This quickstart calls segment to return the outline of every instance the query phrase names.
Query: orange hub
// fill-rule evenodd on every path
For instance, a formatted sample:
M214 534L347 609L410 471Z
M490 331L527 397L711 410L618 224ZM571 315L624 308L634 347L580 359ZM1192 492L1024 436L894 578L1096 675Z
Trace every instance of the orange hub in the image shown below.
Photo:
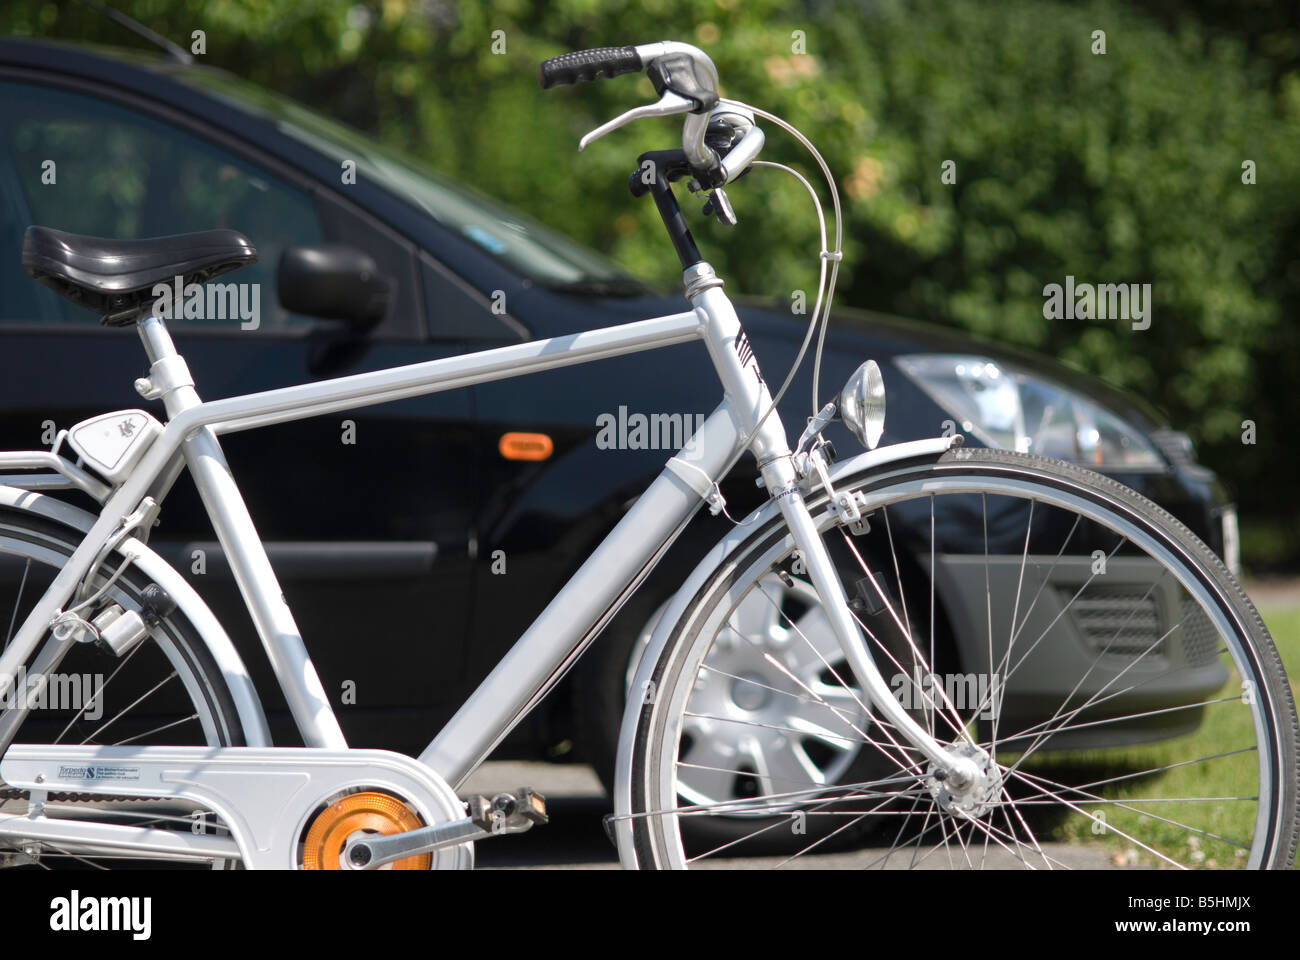
M347 795L316 816L306 836L302 857L302 869L341 870L340 856L349 838L359 830L388 835L424 826L422 819L404 803L392 795L376 791L367 791ZM428 870L431 865L431 854L426 853L404 858L387 865L388 869L407 870Z

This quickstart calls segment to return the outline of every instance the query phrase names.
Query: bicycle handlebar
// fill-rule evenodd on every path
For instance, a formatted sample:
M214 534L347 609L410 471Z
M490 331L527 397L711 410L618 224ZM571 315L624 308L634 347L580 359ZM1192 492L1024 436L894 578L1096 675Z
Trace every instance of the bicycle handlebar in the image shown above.
M539 69L539 82L543 89L613 77L642 70L645 66L635 46L605 47L572 52L541 62Z
M674 40L633 46L595 48L567 53L545 61L539 66L539 83L543 89L613 77L646 69L649 73L663 104L672 102L671 112L687 112L683 127L682 147L693 168L710 180L717 179L722 168L722 159L704 142L711 112L718 103L718 74L712 61L701 49ZM611 128L632 119L652 113L631 111L606 127ZM681 101L670 101L670 95L678 97Z

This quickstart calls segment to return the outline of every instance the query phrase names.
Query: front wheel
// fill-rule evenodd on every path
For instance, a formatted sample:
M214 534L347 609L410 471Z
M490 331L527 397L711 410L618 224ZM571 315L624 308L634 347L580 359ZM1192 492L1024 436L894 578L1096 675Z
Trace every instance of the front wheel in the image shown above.
M959 449L933 462L907 462L839 481L865 497L869 529L855 533L839 524L820 493L807 503L839 573L865 642L889 688L934 737L975 760L982 773L967 785L947 782L861 692L832 639L787 530L779 517L758 530L716 568L674 627L653 669L633 748L630 820L638 865L666 869L761 855L777 866L814 854L822 867L1097 867L1114 865L1277 868L1293 864L1297 837L1297 726L1293 699L1273 642L1241 588L1207 547L1161 508L1112 480L1059 461L1002 451Z

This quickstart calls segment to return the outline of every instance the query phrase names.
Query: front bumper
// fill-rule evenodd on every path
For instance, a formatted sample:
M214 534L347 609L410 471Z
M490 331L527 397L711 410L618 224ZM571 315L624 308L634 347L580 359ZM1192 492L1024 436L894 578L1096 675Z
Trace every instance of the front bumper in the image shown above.
M1150 558L1117 556L1107 559L1104 575L1096 575L1093 558L1029 554L1020 585L1022 561L1019 555L994 555L987 558L965 554L940 554L937 558L937 583L964 669L975 675L974 689L994 689L1005 671L996 719L999 748L1014 751L1027 747L1041 733L1063 727L1038 749L1087 749L1149 742L1195 732L1204 711L1195 705L1210 699L1229 680L1217 631L1189 595ZM989 589L992 596L1021 596L1020 605L988 609ZM979 719L992 730L993 712L985 709ZM1071 717L1072 710L1090 704Z

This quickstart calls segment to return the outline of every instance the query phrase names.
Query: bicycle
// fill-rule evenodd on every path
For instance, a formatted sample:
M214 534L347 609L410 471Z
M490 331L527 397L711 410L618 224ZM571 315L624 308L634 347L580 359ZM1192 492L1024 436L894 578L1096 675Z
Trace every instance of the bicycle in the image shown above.
M1214 554L1164 510L1110 479L1029 453L965 448L959 435L880 447L885 391L879 366L865 361L831 403L818 406L819 357L840 259L841 216L833 177L811 143L781 118L719 95L715 65L695 46L666 42L573 52L541 64L543 88L646 71L660 97L591 131L580 147L636 119L684 115L681 148L642 154L628 184L634 196L651 195L682 264L686 312L360 375L204 403L156 308L155 284L200 283L257 259L251 243L232 230L136 241L101 240L30 226L22 262L37 280L102 313L104 324L136 327L151 365L136 390L164 406L165 424L143 409L113 412L60 431L51 449L0 454L0 480L1 599L13 601L0 664L0 853L6 865L157 860L202 866L343 869L472 867L475 845L546 822L545 800L532 790L461 798L456 790L580 657L703 505L731 519L717 483L749 452L770 499L734 525L685 580L656 624L629 685L609 828L625 867L684 867L717 855L825 853L849 866L925 865L941 851L949 866L1014 865L1049 868L1134 851L1149 864L1290 867L1298 826L1296 713L1277 651L1249 600ZM706 346L724 399L419 757L348 747L219 444L222 434L693 341ZM671 185L708 194L707 212L735 226L726 187L761 166L793 173L814 199L821 233L819 292L799 355L780 389L770 392L722 282L697 249ZM227 634L190 585L146 545L168 490L189 469L306 747L273 747L259 695ZM816 190L795 170L756 159L765 141L756 116L772 121L806 146L826 177L837 221L832 247ZM105 663L109 677L92 702L58 713L31 702L71 669ZM792 449L777 408L815 338L813 415ZM980 517L984 550L964 552L943 536L953 521ZM838 417L866 452L836 463L823 431ZM788 700L823 708L823 723L782 723ZM956 663L988 682L971 690L936 681ZM983 597L983 618L952 618L950 596ZM102 505L96 516L46 492L77 489ZM105 690L126 706L102 722Z

